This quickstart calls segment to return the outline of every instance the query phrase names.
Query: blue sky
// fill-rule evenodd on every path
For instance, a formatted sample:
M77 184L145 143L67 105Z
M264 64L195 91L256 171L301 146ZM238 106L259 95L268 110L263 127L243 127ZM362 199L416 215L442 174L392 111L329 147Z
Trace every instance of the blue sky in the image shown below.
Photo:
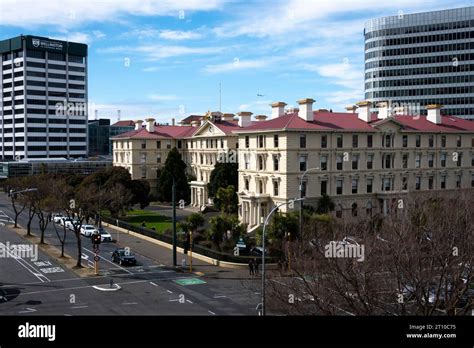
M178 120L190 114L201 114L209 110L214 111L219 109L219 82L222 87L222 112L250 111L256 114L270 114L269 103L280 100L296 107L296 100L312 96L316 101L315 107L342 110L345 105L363 99L363 27L366 20L377 17L474 5L474 0L462 1L431 0L425 1L336 0L322 1L310 0L262 1L208 0L156 0L87 1L69 0L0 0L0 39L27 34L87 43L89 47L89 117L94 118L93 110L97 109L100 117L116 119L117 110L121 109L122 119L138 119L152 116L161 122L168 122L173 116Z

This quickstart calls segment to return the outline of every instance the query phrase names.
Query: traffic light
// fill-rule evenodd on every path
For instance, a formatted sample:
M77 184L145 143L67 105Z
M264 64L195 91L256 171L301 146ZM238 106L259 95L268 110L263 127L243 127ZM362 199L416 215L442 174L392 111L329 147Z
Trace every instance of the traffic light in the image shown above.
M96 245L100 244L101 242L101 238L100 234L93 234L91 240L92 238L92 243Z

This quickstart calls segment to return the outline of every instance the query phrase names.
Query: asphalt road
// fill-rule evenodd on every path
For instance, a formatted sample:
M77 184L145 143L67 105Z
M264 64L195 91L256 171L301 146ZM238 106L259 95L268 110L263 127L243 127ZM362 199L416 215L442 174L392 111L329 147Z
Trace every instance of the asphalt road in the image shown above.
M246 280L230 277L219 278L179 272L165 264L164 259L169 260L170 251L147 241L128 235L120 240L120 235L112 231L112 236L119 241L108 243L102 243L100 249L100 275L93 277L80 277L57 262L51 257L39 250L37 259L15 257L11 255L0 259L0 315L257 315L256 308L259 301L259 294L249 288ZM123 267L111 261L111 253L118 247L130 246L136 256L138 263L135 267ZM9 227L0 225L0 243L6 245L29 244L28 240L19 235ZM4 193L0 193L0 216L14 217L9 199ZM83 237L84 267L93 258L92 245L88 238ZM65 252L72 256L77 254L75 235L68 231ZM60 248L60 245L51 222L45 234L46 243ZM32 232L36 237L40 234L36 218L32 224ZM19 224L24 227L27 221L27 215L25 211L19 218ZM111 280L120 286L120 290L109 292ZM144 253L138 253L134 250L139 244ZM183 281L192 283L184 286Z

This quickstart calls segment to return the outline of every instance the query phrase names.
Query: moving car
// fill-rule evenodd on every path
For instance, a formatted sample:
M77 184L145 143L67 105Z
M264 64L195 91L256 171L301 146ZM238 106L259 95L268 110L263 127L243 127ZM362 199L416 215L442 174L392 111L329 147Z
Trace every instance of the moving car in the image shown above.
M115 250L112 254L112 261L121 265L136 265L137 262L135 257L133 253L130 251L127 252L127 250L123 248L120 248Z
M99 228L98 231L98 232L101 236L101 242L108 241L108 242L112 242L112 238L111 234L104 230L103 228Z
M91 237L92 234L97 233L98 233L97 229L92 225L83 225L80 230L80 234L84 235L86 237Z

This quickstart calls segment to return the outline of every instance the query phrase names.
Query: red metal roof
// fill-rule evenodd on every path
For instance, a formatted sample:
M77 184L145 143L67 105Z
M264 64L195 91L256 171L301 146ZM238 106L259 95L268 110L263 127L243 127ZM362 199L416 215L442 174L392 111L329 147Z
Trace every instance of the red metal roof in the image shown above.
M458 117L450 116L442 116L441 124L435 124L427 120L427 116L405 116L399 115L392 118L403 125L407 131L430 132L474 132L474 122L464 119Z

